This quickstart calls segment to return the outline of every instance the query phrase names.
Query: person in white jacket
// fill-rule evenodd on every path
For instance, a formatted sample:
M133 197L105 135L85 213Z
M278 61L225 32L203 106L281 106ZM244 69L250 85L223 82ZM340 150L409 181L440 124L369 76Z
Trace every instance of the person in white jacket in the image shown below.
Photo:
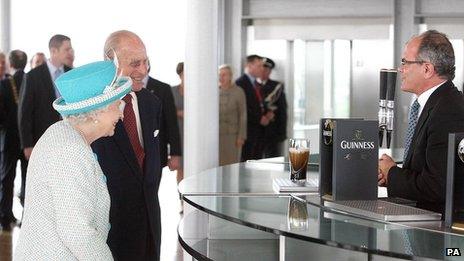
M33 150L28 166L24 214L22 226L13 260L113 260L112 254L106 242L110 228L109 219L110 199L107 188L106 179L89 144L101 137L112 136L117 122L123 117L120 100L131 90L132 81L129 77L117 77L115 63L111 61L103 61L85 65L72 70L59 77L54 83L62 96L53 102L53 107L62 115L63 119L49 127L39 140Z

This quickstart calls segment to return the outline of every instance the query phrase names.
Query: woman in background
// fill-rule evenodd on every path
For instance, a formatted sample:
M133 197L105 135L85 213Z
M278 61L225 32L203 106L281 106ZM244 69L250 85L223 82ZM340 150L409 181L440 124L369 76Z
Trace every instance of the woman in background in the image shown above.
M240 161L241 151L243 145L246 139L247 127L246 125L247 119L246 98L243 90L235 85L232 81L233 74L232 69L229 65L221 65L219 68L219 77L220 97L219 108L220 106L219 123L219 166L236 163Z

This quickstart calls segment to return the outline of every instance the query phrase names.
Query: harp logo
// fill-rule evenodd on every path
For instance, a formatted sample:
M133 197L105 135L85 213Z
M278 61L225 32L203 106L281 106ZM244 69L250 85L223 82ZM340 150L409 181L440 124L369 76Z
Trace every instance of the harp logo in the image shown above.
M461 256L461 253L459 248L446 248L446 256Z

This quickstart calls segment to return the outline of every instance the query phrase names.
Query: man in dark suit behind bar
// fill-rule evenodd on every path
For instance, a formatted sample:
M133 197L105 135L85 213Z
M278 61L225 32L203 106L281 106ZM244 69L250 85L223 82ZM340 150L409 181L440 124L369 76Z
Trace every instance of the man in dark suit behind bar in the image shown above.
M400 71L402 82L401 89L407 92L414 93L417 97L410 110L409 117L409 125L406 136L405 147L405 160L402 168L397 166L391 157L384 154L379 161L379 185L386 185L389 197L400 197L417 201L417 207L444 213L446 182L447 154L448 134L452 132L464 132L464 95L453 85L452 81L455 75L455 60L453 48L448 38L443 34L433 30L429 30L418 36L412 38L407 44L403 54Z

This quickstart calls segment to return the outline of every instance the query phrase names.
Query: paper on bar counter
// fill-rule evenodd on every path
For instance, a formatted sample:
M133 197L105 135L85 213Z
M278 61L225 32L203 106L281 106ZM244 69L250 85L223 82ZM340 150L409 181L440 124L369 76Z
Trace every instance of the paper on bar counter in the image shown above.
M385 187L380 187L379 185L378 190L378 198L383 198L388 197L387 188Z
M273 187L274 191L278 193L287 192L299 192L303 193L314 192L318 192L318 180L313 178L309 178L305 183L296 183L287 178L274 178L273 181Z

